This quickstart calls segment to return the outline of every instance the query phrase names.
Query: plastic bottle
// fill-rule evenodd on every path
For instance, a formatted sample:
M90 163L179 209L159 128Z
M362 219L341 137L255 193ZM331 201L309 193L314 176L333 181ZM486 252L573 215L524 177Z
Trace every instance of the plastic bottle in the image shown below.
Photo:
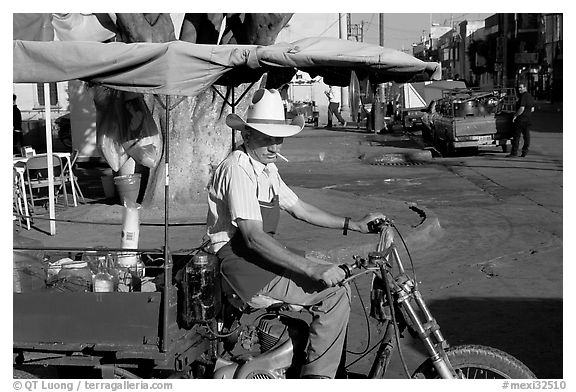
M115 287L113 275L109 273L107 258L106 256L98 256L98 272L94 275L93 282L93 292L114 292Z

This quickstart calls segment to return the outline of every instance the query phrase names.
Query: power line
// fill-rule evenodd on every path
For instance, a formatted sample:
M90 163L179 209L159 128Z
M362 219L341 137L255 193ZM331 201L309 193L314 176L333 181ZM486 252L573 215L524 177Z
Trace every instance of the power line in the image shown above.
M339 23L341 18L341 14L338 14L338 18L323 31L319 36L323 36L327 31L337 23Z

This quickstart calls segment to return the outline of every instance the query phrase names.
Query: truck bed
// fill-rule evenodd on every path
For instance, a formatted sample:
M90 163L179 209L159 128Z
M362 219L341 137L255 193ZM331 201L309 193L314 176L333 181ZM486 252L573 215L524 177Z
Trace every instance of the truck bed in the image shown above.
M482 145L503 145L508 144L513 135L512 117L512 113L500 113L483 116L452 117L442 116L434 120L434 137L436 141L453 148L466 147L474 147Z
M443 116L435 120L435 126L438 128L444 128L454 137L449 139L454 140L459 137L463 136L482 135L497 134L512 137L512 130L511 115L507 114L500 114L498 115L479 116L457 117L447 117Z

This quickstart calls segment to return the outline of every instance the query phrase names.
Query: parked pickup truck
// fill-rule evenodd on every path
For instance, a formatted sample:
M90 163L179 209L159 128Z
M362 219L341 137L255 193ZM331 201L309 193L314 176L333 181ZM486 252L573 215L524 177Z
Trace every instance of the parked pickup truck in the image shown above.
M481 146L499 146L506 152L513 136L513 127L512 120L516 98L514 88L498 88L488 91L467 88L443 91L443 98L438 101L436 107L437 114L432 116L432 125L428 135L437 149L446 154L450 154L461 148L477 148Z

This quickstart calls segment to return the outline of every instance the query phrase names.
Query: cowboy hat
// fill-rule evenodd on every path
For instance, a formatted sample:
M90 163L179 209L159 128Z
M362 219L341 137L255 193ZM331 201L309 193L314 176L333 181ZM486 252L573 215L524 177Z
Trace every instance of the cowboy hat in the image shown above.
M300 132L304 126L304 118L301 116L296 116L289 124L285 119L284 108L280 94L276 89L258 89L254 95L246 114L247 118L245 121L237 115L233 113L226 116L226 124L234 129L245 131L246 127L254 129L269 136L278 137L287 137L292 136Z

